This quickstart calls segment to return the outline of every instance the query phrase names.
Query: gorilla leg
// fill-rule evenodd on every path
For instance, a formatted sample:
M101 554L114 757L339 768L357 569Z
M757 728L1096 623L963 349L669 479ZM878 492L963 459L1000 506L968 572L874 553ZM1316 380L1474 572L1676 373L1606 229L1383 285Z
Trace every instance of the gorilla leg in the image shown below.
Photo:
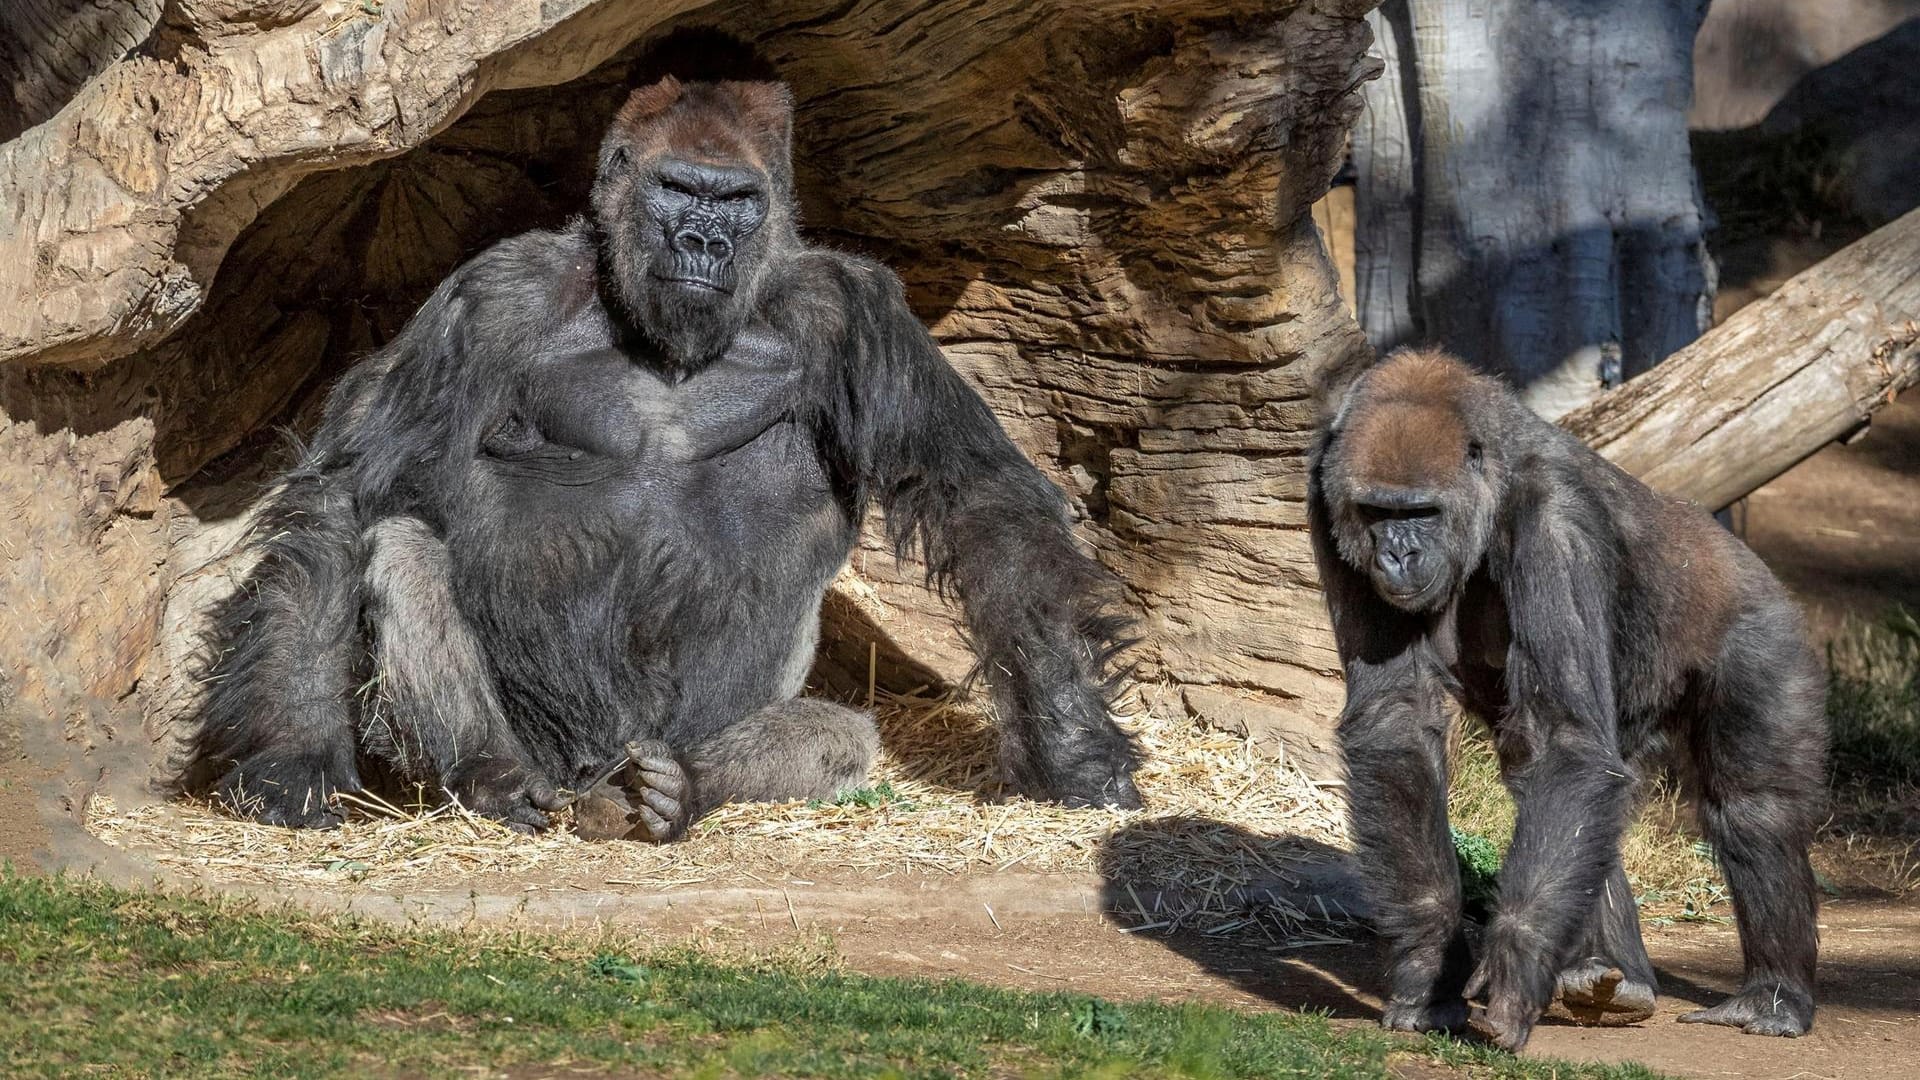
M1704 716L1693 747L1701 827L1716 856L1731 893L1743 953L1744 975L1741 991L1721 1005L1681 1016L1682 1022L1723 1024L1755 1034L1798 1036L1811 1029L1817 940L1817 890L1807 852L1819 817L1825 757L1821 678L1816 662L1801 644L1780 637L1781 618L1734 628L1727 636L1728 650L1742 653L1724 661L1719 698Z
M364 539L368 552L366 616L371 628L376 676L372 693L361 704L358 717L360 744L368 754L385 762L399 781L453 794L466 808L523 830L544 829L549 823L545 813L564 805L553 786L540 774L502 717L482 648L453 601L446 547L421 520L403 517L383 520L366 531Z
M1636 1023L1652 1016L1657 995L1657 980L1644 946L1632 893L1622 866L1616 861L1606 880L1602 894L1590 912L1583 942L1571 965L1559 974L1557 993L1564 1007L1581 1023L1608 1026Z
M297 469L264 509L257 525L262 559L245 586L219 613L205 679L210 691L184 786L206 792L236 812L276 826L335 828L344 820L332 796L361 788L349 705L364 647L357 632L361 600L356 545L359 537L348 496L312 469Z
M628 747L629 764L581 798L575 828L588 839L622 838L660 842L677 838L693 820L729 802L773 802L832 797L863 784L880 743L869 714L817 699L795 698L762 709L699 742L678 756L662 741L639 743Z

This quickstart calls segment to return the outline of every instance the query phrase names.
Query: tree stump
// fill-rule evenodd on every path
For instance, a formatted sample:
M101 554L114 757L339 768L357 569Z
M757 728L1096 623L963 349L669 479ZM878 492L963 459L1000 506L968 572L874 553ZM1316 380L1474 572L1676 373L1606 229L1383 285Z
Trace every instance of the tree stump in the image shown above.
M258 484L282 459L277 428L307 426L330 378L389 338L443 275L489 242L581 209L596 143L648 43L677 25L718 26L754 41L796 91L798 184L813 237L881 257L903 275L917 310L1023 446L1073 496L1085 540L1127 583L1142 619L1141 674L1157 705L1323 732L1340 703L1337 666L1304 531L1304 463L1323 375L1365 362L1366 347L1341 301L1308 208L1328 188L1368 76L1366 0L1305 0L1290 4L1164 0L625 2L618 0L170 0L137 46L31 89L60 101L0 152L0 452L0 705L17 735L131 743L157 764L198 692L187 677L199 615L243 570L227 557ZM920 586L921 571L869 545L854 560L873 593L832 620L865 670L870 638L885 637L912 661L889 678L955 677L968 663L948 612ZM34 0L40 11L87 0Z

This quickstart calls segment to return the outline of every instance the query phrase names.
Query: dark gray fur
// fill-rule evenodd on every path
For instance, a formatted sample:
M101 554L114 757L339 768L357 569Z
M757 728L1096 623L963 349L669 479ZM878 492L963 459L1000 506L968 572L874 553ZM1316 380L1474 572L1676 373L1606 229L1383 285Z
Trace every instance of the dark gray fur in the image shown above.
M1358 381L1311 459L1309 522L1349 688L1338 731L1348 766L1352 827L1387 950L1387 1027L1420 1030L1460 1027L1470 998L1483 990L1496 1039L1518 1049L1558 987L1578 999L1612 968L1629 998L1653 999L1654 977L1618 857L1641 771L1670 761L1688 787L1733 896L1745 963L1744 985L1729 1002L1682 1018L1782 1036L1804 1033L1812 1025L1817 901L1807 850L1822 809L1825 744L1824 676L1795 607L1762 562L1698 508L1655 493L1527 409L1502 385L1426 355L1392 357ZM1500 878L1498 902L1476 965L1461 929L1460 883L1446 825L1447 694L1490 725L1520 816ZM1379 459L1425 444L1441 478L1423 488L1374 483ZM1412 432L1424 403L1459 421ZM1377 552L1396 545L1420 558L1383 560Z
M898 547L919 544L942 591L960 600L1003 725L1003 761L1021 791L1070 803L1135 806L1136 749L1109 717L1110 667L1125 628L1116 581L1076 546L1063 497L1013 445L977 393L948 365L887 269L866 260L806 246L794 231L784 119L743 136L733 85L693 83L665 116L614 125L589 218L501 242L454 271L392 342L340 380L313 442L273 494L256 535L260 567L220 617L204 723L188 779L265 821L308 827L338 823L328 795L390 778L450 790L505 820L537 828L558 790L586 784L635 744L663 743L694 776L692 803L823 794L864 772L874 744L870 717L795 700L815 641L823 592L850 552L867 507L877 504ZM731 197L690 166L678 182L697 190L659 195L660 131L700 142L702 162L750 135L765 164L753 212L652 216ZM666 251L691 235L704 263Z

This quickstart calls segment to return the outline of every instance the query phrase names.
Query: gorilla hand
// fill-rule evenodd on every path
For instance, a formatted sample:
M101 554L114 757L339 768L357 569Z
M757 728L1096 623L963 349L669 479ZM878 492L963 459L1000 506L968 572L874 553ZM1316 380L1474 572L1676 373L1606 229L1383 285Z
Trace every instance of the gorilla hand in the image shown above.
M262 751L238 763L213 787L212 796L235 812L271 825L299 828L331 829L340 826L345 818L334 797L341 791L357 791L362 786L351 757L338 751L289 754L273 750Z
M660 843L679 838L691 822L694 803L691 778L664 741L652 740L628 745L623 759L607 776L579 797L576 803L575 832L589 840L622 839Z
M1032 797L1056 801L1068 807L1140 808L1143 802L1132 777L1138 765L1138 756L1130 739L1108 721L1104 724L1060 722L1034 730L1040 744L1034 756L1039 769L1014 767L1013 771L1023 790ZM1098 710L1103 721L1106 713L1103 702ZM1034 771L1041 775L1021 775Z
M1539 942L1518 940L1531 932L1509 919L1497 918L1487 933L1484 957L1465 990L1465 998L1472 999L1486 994L1484 1021L1497 1045L1514 1053L1522 1049L1528 1041L1532 1029L1551 1000L1556 979L1537 962Z

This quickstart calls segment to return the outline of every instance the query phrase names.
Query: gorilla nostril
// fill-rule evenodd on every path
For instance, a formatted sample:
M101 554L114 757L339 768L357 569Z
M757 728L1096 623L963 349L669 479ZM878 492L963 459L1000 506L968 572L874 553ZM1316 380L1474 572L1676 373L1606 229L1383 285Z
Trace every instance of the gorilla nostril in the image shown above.
M694 229L683 229L673 236L673 247L678 251L688 255L703 255L709 258L720 260L729 259L733 253L733 244L725 236L704 233Z

